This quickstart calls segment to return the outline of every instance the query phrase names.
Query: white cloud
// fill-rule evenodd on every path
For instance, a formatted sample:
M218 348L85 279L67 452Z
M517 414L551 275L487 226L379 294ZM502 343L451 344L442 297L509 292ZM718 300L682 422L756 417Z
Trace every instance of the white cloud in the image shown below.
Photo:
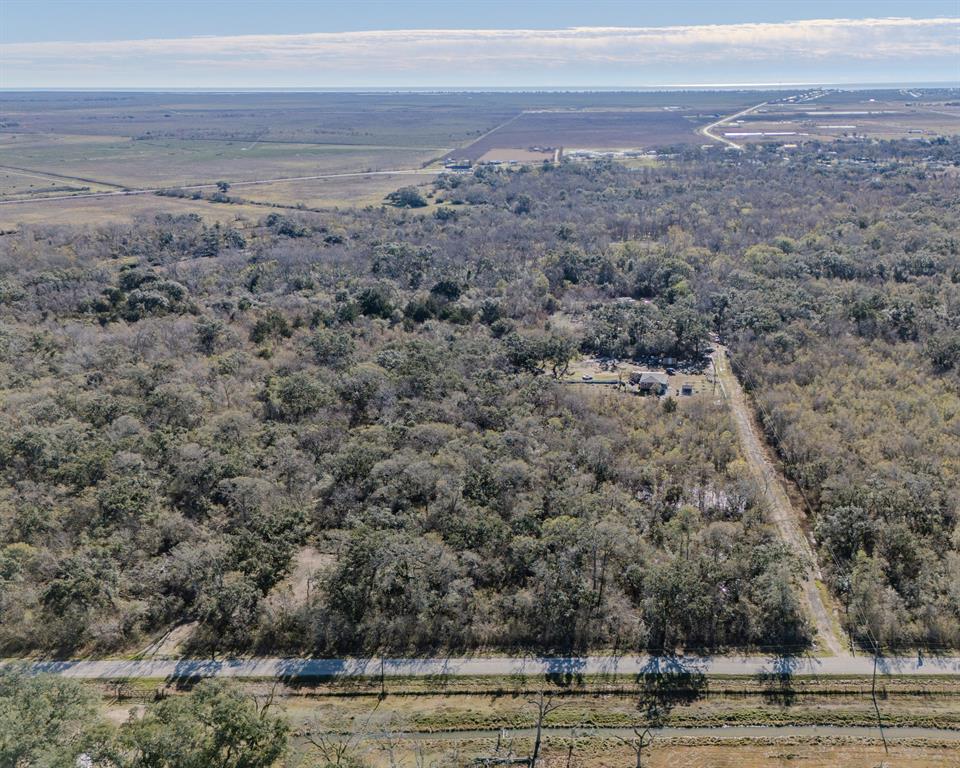
M574 28L547 30L415 30L225 36L113 41L16 43L0 46L2 80L30 81L31 73L98 71L193 66L217 67L236 72L292 72L313 70L334 73L436 71L438 67L450 72L494 71L507 72L539 67L561 69L589 66L645 67L655 65L699 64L704 66L769 61L832 59L842 61L960 59L960 18L921 19L917 18L807 20L777 23L621 28Z

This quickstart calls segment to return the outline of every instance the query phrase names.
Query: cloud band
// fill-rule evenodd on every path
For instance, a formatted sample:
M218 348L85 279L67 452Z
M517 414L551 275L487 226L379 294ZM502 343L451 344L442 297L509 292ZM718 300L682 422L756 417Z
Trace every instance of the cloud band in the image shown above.
M883 19L835 19L746 24L613 28L576 28L537 30L414 30L224 36L85 42L14 43L0 46L0 62L8 80L29 80L29 73L63 70L107 71L125 67L215 67L236 73L320 70L328 72L419 72L444 68L451 71L517 71L537 67L557 70L586 66L646 67L661 64L760 62L800 58L807 60L893 60L948 59L960 57L960 18L887 18Z

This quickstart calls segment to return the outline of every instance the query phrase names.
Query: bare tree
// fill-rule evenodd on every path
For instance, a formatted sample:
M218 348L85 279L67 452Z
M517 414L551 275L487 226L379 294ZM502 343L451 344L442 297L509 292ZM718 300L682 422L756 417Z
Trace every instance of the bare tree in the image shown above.
M536 768L539 759L542 743L542 731L544 723L549 714L563 706L562 702L554 702L552 696L545 696L542 690L536 699L527 702L537 707L536 732L533 750L529 759L529 764L530 768Z
M363 738L368 732L368 726L380 703L379 699L361 727L355 730L345 738L338 734L328 733L321 730L321 726L315 721L306 737L307 741L316 749L327 764L333 766L344 766L349 764L348 759L353 753Z
M307 741L316 748L325 763L331 766L345 766L347 759L352 753L357 743L356 734L352 734L346 739L339 738L334 734L312 734L307 737Z
M649 727L641 731L639 728L633 728L634 736L633 738L616 737L634 751L636 758L636 768L642 768L643 751L645 747L651 746L653 742L653 735Z
M480 766L488 767L506 765L530 765L529 758L516 757L513 746L513 739L507 739L507 730L504 728L499 731L493 755L489 756L482 756L474 759L474 764Z
M417 743L415 747L414 759L415 761L415 768L427 768L427 759L424 747L422 743Z
M401 745L403 740L403 731L393 728L393 716L391 716L391 722L385 723L378 735L378 748L386 754L388 758L390 768L399 768L400 764L397 758L397 751Z

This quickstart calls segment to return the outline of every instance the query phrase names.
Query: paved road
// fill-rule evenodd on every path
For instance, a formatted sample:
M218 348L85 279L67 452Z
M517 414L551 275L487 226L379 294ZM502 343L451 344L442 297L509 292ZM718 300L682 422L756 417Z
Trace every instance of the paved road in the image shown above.
M0 205L14 205L84 199L153 194L168 189L175 189L188 191L210 189L217 189L217 183L204 183L206 184L178 185L146 189L124 189L116 191L86 193L45 197L39 197L0 201ZM445 172L440 169L401 169L359 172L351 172L292 177L282 177L266 179L230 182L230 188L236 188L285 182L337 179L356 177L402 175L435 175Z
M794 506L784 488L784 481L772 460L741 385L731 371L725 348L717 344L713 357L715 373L730 407L743 453L763 493L768 511L768 517L782 539L807 566L807 574L803 581L801 600L816 633L816 640L821 649L835 655L846 654L845 643L838 633L838 623L833 607L826 602L829 598L823 583L813 546L802 526L803 513Z
M638 674L652 672L751 677L762 675L841 676L870 676L875 666L871 656L814 657L770 656L690 656L660 657L644 656L551 658L535 657L520 658L500 657L398 659L324 659L268 658L210 660L205 659L61 661L28 661L29 669L36 673L52 673L74 678L92 679L217 677L244 678L327 677L388 677L539 676L574 674ZM909 676L945 675L960 678L960 657L926 657L920 666L916 657L893 657L881 660L877 671L886 675ZM25 663L9 660L2 665Z
M712 133L713 129L720 127L741 117L748 114L761 107L766 105L768 102L762 102L729 116L723 118L702 128L701 133L706 137L722 143L734 149L742 150L743 146L732 141L722 136Z

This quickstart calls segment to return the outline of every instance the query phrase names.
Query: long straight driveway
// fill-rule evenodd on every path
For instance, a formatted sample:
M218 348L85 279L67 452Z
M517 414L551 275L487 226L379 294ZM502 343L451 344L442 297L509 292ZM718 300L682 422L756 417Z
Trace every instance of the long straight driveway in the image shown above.
M737 378L732 372L725 348L716 344L713 359L715 374L727 399L737 431L742 452L762 491L766 503L769 519L784 542L806 564L807 572L802 584L802 602L816 635L816 641L820 650L835 655L845 655L847 651L838 631L838 621L832 605L828 605L828 593L824 585L813 547L804 529L803 512L792 503L785 489L785 480L775 465L757 424L753 411Z

